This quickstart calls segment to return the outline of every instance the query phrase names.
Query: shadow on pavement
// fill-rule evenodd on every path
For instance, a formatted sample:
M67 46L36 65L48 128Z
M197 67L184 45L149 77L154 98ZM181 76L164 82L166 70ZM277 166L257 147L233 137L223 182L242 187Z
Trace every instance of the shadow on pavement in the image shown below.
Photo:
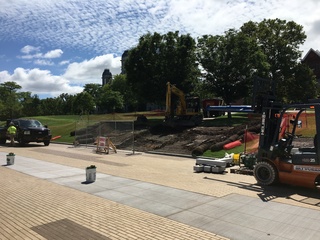
M289 199L306 204L315 206L320 207L320 191L317 189L311 189L294 186L282 184L278 184L271 186L261 186L257 184L253 184L244 182L234 182L222 180L217 179L209 177L203 177L205 179L213 181L223 182L231 186L252 191L257 192L257 196L263 201L267 202L277 198L285 198Z

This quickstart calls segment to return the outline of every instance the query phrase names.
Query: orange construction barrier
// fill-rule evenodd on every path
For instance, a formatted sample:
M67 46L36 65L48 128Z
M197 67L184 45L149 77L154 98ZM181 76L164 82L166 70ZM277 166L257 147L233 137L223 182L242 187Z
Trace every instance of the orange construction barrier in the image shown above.
M224 150L228 150L234 148L238 146L242 146L240 145L242 144L240 140L235 141L224 145L223 148Z

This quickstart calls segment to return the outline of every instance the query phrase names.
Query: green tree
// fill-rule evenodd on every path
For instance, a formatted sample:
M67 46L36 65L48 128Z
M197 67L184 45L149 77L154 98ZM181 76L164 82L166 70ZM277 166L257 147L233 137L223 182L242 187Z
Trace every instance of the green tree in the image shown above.
M103 112L107 111L108 112L113 112L117 110L118 111L123 109L124 105L123 97L121 93L117 91L113 91L110 86L111 85L107 84L103 86L102 89L100 97L98 101L98 105L99 107Z
M42 115L41 109L40 106L41 102L38 96L36 95L32 96L31 92L21 92L19 93L18 94L20 104L21 102L22 110L22 116L33 116Z
M60 106L60 114L68 115L69 114L73 114L74 112L74 108L73 106L75 98L75 95L71 95L67 93L62 93L55 99L59 102Z
M255 41L251 38L242 33L232 29L228 30L224 35L210 36L206 35L198 39L198 50L197 55L200 63L204 71L203 75L207 86L217 97L221 97L225 102L227 104L231 104L235 101L248 95L249 91L252 86L252 76L258 72L263 72L266 68L264 56L260 51Z
M317 85L316 77L314 75L312 70L307 66L301 63L297 64L293 70L293 75L289 78L287 80L287 87L285 88L286 102L291 103L304 103L308 102L308 99L311 99L318 95L319 91Z
M262 77L268 78L272 80L276 87L276 92L279 99L284 101L290 98L286 89L290 88L290 81L288 81L295 73L297 64L302 52L298 48L305 42L306 36L302 26L292 21L289 21L277 19L266 19L259 23L250 21L244 24L241 28L241 32L245 34L249 37L255 40L259 47L266 57L266 60L269 66L268 72L264 75L259 75Z
M131 111L135 110L137 105L137 101L133 92L129 86L128 88L127 78L126 80L126 75L122 74L118 75L115 75L113 80L110 86L111 88L111 90L115 91L120 92L123 97L124 105L124 110L127 111Z
M196 63L195 48L196 47L195 40L189 35L179 35L179 31L176 32L170 32L164 35L160 35L159 33L155 33L152 35L149 33L141 37L137 46L129 51L128 58L125 62L125 67L127 74L127 78L128 84L132 89L136 96L139 103L144 104L148 102L153 103L165 103L166 82L171 82L186 93L192 93L195 84L198 80L199 70Z
M84 88L83 92L84 91L90 94L93 98L96 104L97 104L98 98L99 100L99 94L100 96L102 86L101 84L89 83L90 84L85 84Z
M60 113L60 109L61 105L60 101L57 100L57 98L47 98L45 99L41 99L40 104L40 108L43 116L44 115L59 115Z
M95 106L96 106L92 96L88 93L84 91L75 96L74 103L74 105L75 113L80 114L87 114L91 113L95 110Z
M15 82L12 82L8 81L10 82L5 82L0 84L0 94L2 97L1 101L2 103L2 110L0 114L3 119L9 118L20 117L21 113L21 105L19 102L19 100L17 92L22 87Z

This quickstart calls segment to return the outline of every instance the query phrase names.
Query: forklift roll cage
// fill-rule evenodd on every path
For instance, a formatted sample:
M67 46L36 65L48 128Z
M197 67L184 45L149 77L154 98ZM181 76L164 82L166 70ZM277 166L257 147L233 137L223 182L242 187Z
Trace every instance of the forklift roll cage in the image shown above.
M282 131L282 120L289 109L294 109L298 111L295 114L296 117L292 123L292 128L291 132L286 132L287 137L286 140L286 149L290 154L293 138L294 140L296 130L301 113L309 109L314 108L315 112L316 133L318 133L320 129L320 98L315 100L309 100L313 102L306 104L294 104L282 106L276 103L269 107L263 108L262 112L261 129L259 143L258 159L262 157L262 158L266 158L271 159L273 154L274 148L280 144L283 149L283 139L279 139L280 134ZM320 134L315 134L315 143L320 143ZM314 146L316 152L320 152L320 146Z

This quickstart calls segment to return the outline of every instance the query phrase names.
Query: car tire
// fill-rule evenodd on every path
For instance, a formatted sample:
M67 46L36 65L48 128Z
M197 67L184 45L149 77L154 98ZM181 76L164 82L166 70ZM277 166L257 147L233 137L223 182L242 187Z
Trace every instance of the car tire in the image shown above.
M0 144L5 144L6 142L6 138L1 138L0 140Z
M49 146L50 142L50 140L46 140L45 142L44 140L44 145L47 146Z
M20 146L25 146L26 144L26 143L21 137L18 141Z

